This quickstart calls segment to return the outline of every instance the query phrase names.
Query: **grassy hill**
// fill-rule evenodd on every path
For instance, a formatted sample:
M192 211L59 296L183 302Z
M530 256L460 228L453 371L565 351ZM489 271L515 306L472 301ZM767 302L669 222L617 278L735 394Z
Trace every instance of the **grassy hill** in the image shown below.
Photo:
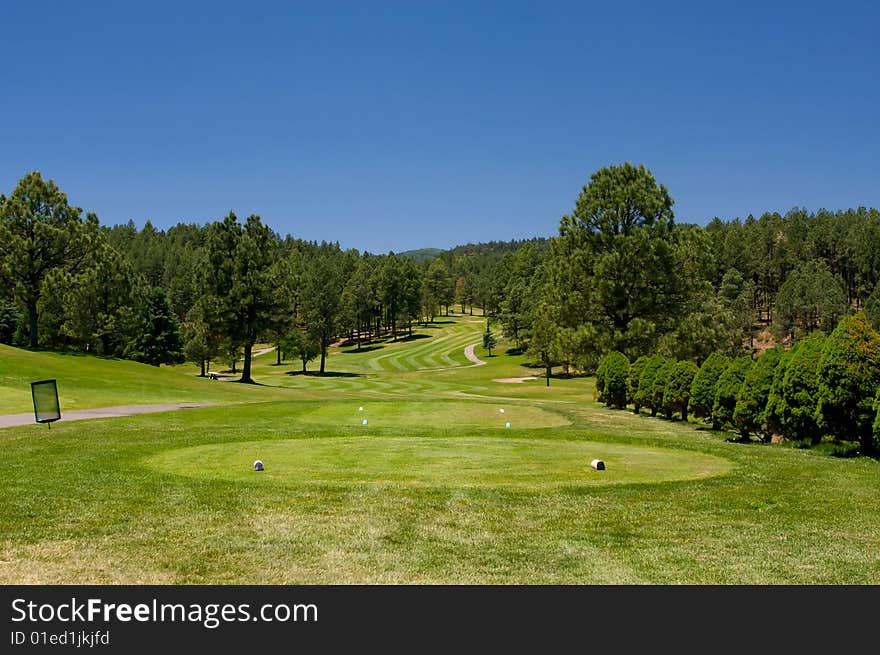
M277 390L260 390L250 386L217 382L193 376L194 367L157 367L126 360L118 360L78 354L64 354L49 352L36 352L0 345L0 414L28 412L33 410L30 383L46 379L56 379L62 411L127 404L143 404L179 402L235 402L272 399L280 394Z

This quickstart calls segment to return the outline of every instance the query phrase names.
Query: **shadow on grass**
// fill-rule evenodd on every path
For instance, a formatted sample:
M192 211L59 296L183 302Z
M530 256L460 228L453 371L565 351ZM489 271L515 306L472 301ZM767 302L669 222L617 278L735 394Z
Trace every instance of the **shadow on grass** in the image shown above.
M5 343L1 345L6 345L26 352L52 354L68 357L86 358L110 361L137 361L105 354L101 354L94 351L86 351L71 349L70 350L45 346L39 346L35 348L29 348L25 345L17 346ZM154 368L160 368L158 365Z
M362 377L363 374L347 372L326 371L323 373L316 371L308 371L304 372L299 370L297 371L289 371L285 373L285 375L296 376L321 377L333 378L336 377L349 378Z
M251 386L262 386L271 387L274 385L269 385L251 380L249 381L243 381L240 379L236 380L226 380L226 382L229 382L241 384L245 384Z
M430 335L420 334L416 334L404 337L398 339L398 342L408 342L417 340L421 339L430 338Z
M384 344L375 344L373 345L362 345L359 351L356 347L348 350L341 350L340 353L345 354L350 354L365 353L370 352L384 348Z

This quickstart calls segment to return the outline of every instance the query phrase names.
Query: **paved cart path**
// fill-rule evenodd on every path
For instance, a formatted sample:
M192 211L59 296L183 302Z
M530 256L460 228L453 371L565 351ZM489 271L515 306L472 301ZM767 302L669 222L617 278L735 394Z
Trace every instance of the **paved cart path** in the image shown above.
M479 358L475 355L475 347L480 344L473 344L466 347L464 351L465 357L474 363L475 366L484 365L487 363Z
M127 405L68 411L61 410L61 421L68 421L128 416L147 413L163 412L201 407L214 405L216 403L173 403L169 404ZM0 415L0 428L34 424L35 420L33 411L19 414Z

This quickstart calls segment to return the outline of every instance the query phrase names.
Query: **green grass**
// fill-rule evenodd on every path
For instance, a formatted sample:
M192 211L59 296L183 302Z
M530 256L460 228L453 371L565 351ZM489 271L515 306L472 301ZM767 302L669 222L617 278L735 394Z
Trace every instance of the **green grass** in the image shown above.
M272 352L255 359L257 387L196 379L194 366L154 369L132 363L0 349L0 406L9 413L30 410L28 381L51 377L83 406L184 400L222 403L214 407L122 418L0 429L0 583L244 583L879 584L880 572L880 463L862 458L839 458L794 448L726 442L728 435L603 407L593 401L593 380L578 378L508 384L492 380L530 374L523 357L506 355L501 343L485 366L472 366L463 356L463 346L478 342L486 324L465 315L417 332L428 336L357 353L333 351L327 365L337 376L289 375L300 363L276 365ZM588 467L594 457L608 462L604 473ZM267 464L262 474L250 468L257 457Z
M730 462L715 456L663 449L574 440L483 437L350 437L302 439L215 444L165 451L147 461L149 466L163 472L197 478L221 479L249 483L254 481L253 461L260 459L266 467L260 477L260 484L279 484L295 488L308 485L329 485L342 478L353 483L389 486L392 490L402 487L521 489L538 493L562 488L697 479L727 472L732 468ZM592 470L590 461L601 458L607 467L602 471Z
M193 376L194 367L156 367L125 360L117 360L81 355L44 352L34 353L0 344L0 414L28 412L34 410L29 383L45 379L56 379L61 410L71 410L129 404L143 404L189 402L233 402L266 400L285 396L280 390L259 390L247 385L221 383Z

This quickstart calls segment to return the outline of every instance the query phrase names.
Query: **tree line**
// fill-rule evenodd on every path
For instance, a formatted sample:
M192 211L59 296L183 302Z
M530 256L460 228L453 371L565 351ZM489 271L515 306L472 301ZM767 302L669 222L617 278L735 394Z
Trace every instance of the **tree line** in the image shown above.
M693 361L669 359L660 354L643 355L632 362L621 352L614 351L602 357L596 371L596 399L612 408L624 409L631 405L635 414L647 409L651 415L687 421L689 415L705 421L714 429L734 431L740 441L770 441L777 437L812 445L820 443L826 437L836 442L857 442L859 452L869 455L880 455L880 336L863 311L843 318L829 335L814 334L789 348L771 347L755 358L745 354L731 358L720 352L711 353L698 368Z
M797 207L784 215L771 213L724 222L716 217L704 227L674 221L671 195L644 166L625 164L597 170L577 198L572 212L561 219L558 234L540 245L527 243L499 258L494 277L498 294L487 309L499 319L506 335L537 364L548 370L562 365L566 372L594 372L602 355L617 350L633 361L641 355L655 353L700 365L714 351L733 357L756 353L771 344L789 348L815 334L828 335L843 317L862 310L876 323L880 316L880 211L864 208L810 213Z
M456 303L472 313L475 304L483 305L492 267L481 260L476 268L451 253L421 262L390 253L378 255L340 248L337 243L311 242L275 233L254 214L241 221L234 213L206 225L180 223L163 232L147 222L141 231L132 223L102 227L96 215L71 205L56 184L36 171L25 176L9 196L0 196L0 342L23 346L84 351L106 356L123 357L156 365L190 360L200 366L204 376L212 361L242 362L241 380L250 382L252 350L257 342L275 343L284 352L307 363L320 357L319 372L324 373L329 346L342 338L357 348L376 339L396 339L411 333L414 322L430 322Z
M594 373L602 355L617 350L631 360L653 353L699 365L715 351L732 358L759 351L759 340L769 338L786 348L817 334L828 334L843 317L863 309L869 318L880 313L880 214L875 208L809 213L801 209L727 221L716 218L703 227L674 221L672 196L647 168L627 163L595 171L553 237L463 245L417 261L396 255L343 250L335 243L311 242L275 233L255 215L240 221L233 213L206 225L180 223L166 230L132 224L102 226L94 214L72 206L56 185L36 172L26 175L8 197L0 195L0 342L79 350L159 364L187 358L206 368L213 361L244 362L243 379L249 379L250 354L255 342L270 342L306 363L318 358L323 372L329 345L343 338L357 348L371 340L396 337L452 308L465 312L477 307L500 322L506 337L549 373L560 365L568 372Z

